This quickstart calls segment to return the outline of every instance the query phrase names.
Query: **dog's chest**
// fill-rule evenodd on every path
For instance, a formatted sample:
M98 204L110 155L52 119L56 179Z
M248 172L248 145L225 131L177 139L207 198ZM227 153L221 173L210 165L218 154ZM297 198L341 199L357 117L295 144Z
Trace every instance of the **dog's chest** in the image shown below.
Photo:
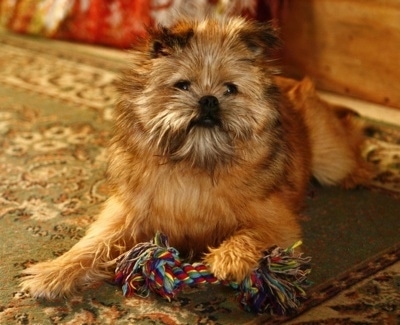
M210 178L198 175L166 173L151 180L152 190L147 192L146 203L146 217L142 220L141 228L146 237L160 230L169 235L170 244L182 251L189 251L200 252L206 250L207 246L217 245L232 234L238 226L238 211L235 211L233 197L222 191L219 184L214 184Z
M198 214L200 210L204 213L208 210L214 208L222 198L218 198L217 195L218 190L211 180L203 176L187 174L180 174L176 172L171 173L163 173L159 175L153 180L155 183L154 188L154 192L150 193L152 202L151 201L152 208L160 210L164 209L167 215L169 210L179 214L185 213L189 216L190 215Z
M190 227L200 223L204 228L214 228L222 223L229 224L237 224L236 215L238 202L236 193L225 184L213 181L209 175L172 171L167 169L149 177L145 200L147 204L148 217L156 224L163 224L170 222L177 224L186 224Z

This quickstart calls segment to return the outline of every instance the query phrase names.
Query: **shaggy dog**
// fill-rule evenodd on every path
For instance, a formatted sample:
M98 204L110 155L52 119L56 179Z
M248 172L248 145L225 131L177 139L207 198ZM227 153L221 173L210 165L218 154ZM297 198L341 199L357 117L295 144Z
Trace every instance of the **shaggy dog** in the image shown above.
M183 255L202 258L217 278L240 281L256 267L263 250L273 245L287 246L302 238L297 216L303 204L308 182L312 175L322 184L352 187L365 182L369 176L369 169L360 156L363 137L356 118L351 112L330 105L319 99L310 80L296 81L278 77L270 56L280 42L271 26L238 18L209 18L201 21L183 20L168 28L159 27L149 31L148 37L132 51L132 59L119 84L120 99L115 111L115 131L110 145L108 173L111 195L100 215L82 239L66 253L54 260L36 264L27 269L21 286L35 297L52 299L69 294L94 282L112 278L116 258L139 242L149 241L158 230L168 235L170 244L178 249Z

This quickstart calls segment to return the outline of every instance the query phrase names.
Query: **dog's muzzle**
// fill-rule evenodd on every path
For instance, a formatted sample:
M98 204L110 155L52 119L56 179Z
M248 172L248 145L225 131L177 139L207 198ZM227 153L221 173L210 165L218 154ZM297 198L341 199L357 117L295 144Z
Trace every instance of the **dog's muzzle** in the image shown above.
M199 102L198 100L200 112L198 117L191 122L192 126L196 125L206 127L212 127L217 126L221 124L220 113L219 101L216 97L211 95L207 95L200 98Z

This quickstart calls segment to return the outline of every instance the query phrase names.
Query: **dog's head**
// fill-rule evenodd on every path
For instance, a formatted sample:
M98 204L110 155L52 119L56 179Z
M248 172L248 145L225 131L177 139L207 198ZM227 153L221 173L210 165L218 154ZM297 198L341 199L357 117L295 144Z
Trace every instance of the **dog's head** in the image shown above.
M133 51L132 67L125 74L120 85L122 97L117 118L120 126L133 128L142 134L141 141L168 161L187 161L196 167L212 169L217 165L229 163L240 157L240 152L255 139L263 135L278 118L275 107L278 90L270 77L276 72L271 62L271 53L279 43L278 39L271 26L238 18L226 18L197 21L183 20L169 28L159 27L150 31L147 39Z

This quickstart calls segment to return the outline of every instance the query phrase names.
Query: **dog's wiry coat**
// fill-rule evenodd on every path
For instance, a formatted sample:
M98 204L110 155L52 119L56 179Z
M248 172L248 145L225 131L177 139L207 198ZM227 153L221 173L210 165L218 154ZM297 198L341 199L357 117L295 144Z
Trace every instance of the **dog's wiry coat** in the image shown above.
M225 19L209 19L197 22L184 20L167 29L160 27L150 31L147 39L132 52L132 62L119 83L120 99L115 112L115 133L111 143L108 172L111 195L102 212L83 238L65 254L52 261L39 263L28 268L21 286L36 297L54 298L72 293L88 284L112 277L116 257L139 242L150 240L158 230L167 234L172 245L185 255L204 259L214 274L221 279L240 280L254 268L264 249L272 245L289 246L302 237L297 215L302 206L308 180L312 174L322 183L351 187L364 182L369 176L368 168L360 158L360 147L363 141L360 129L352 115L319 100L309 79L301 82L275 77L276 71L270 60L270 54L279 42L271 27L239 18Z

